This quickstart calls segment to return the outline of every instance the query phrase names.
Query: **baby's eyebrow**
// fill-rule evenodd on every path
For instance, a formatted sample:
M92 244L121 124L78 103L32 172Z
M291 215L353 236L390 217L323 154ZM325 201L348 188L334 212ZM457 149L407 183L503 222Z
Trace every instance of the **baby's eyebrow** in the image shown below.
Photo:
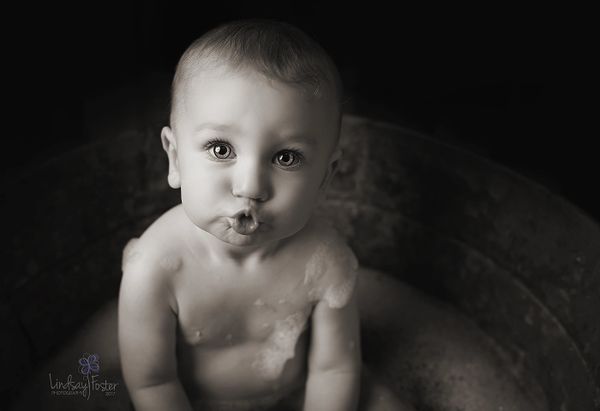
M207 123L202 123L197 126L194 128L194 132L198 132L207 129L218 131L230 131L238 129L232 125L209 122L205 122Z
M293 132L295 133L284 133L278 136L278 139L284 144L298 143L307 145L312 147L317 146L317 139L313 135ZM195 134L203 130L209 130L225 132L234 134L238 131L238 127L234 125L211 122L205 122L194 127L194 134Z
M294 134L286 136L281 136L283 137L282 141L285 143L302 143L311 146L316 146L317 144L317 140L311 135L295 134Z

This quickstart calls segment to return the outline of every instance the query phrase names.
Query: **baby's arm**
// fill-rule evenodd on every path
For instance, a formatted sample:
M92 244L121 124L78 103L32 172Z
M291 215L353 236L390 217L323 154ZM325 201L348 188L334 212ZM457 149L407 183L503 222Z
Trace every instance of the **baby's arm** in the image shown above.
M351 298L341 307L337 304L333 304L334 308L330 307L331 302L323 297L317 304L312 315L312 329L309 358L309 367L304 410L333 410L348 411L356 409L359 395L361 367L359 324L359 318L357 309L356 298L353 291Z
M191 411L191 407L177 375L177 369L175 349L176 317L172 306L170 289L167 283L167 276L163 275L159 264L153 264L153 260L141 254L135 261L125 266L121 286L119 300L119 347L124 378L136 411L165 410L182 410Z

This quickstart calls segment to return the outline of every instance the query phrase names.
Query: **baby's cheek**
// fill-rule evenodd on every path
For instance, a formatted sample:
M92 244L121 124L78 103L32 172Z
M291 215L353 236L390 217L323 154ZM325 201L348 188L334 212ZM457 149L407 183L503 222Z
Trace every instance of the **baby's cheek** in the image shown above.
M181 179L182 187L182 196L195 203L203 203L207 205L214 204L215 200L225 195L231 196L231 174L209 163L209 166L186 166L182 171ZM202 161L200 159L195 161Z
M215 216L215 210L220 208L220 204L219 197L216 190L210 190L211 186L204 185L200 182L195 182L191 185L183 185L182 183L181 194L182 204L187 216L197 225L201 225Z
M287 233L294 233L305 227L310 218L315 205L308 197L291 195L288 197L278 194L278 197L274 198L266 207L273 216L273 222L276 229L281 230Z
M286 203L287 208L301 207L308 208L312 208L318 197L318 183L315 178L314 182L312 176L298 172L292 176L289 175L295 172L287 172L289 173L278 176L273 179L274 198L279 202Z

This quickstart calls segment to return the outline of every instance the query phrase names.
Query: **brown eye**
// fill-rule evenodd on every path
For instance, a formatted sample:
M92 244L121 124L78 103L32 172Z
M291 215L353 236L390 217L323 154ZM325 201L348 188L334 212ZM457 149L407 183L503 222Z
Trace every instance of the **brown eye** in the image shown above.
M226 159L230 156L231 152L231 150L229 146L228 145L219 143L214 145L211 150L213 155L217 158L220 159Z
M277 165L283 167L287 168L297 166L300 161L300 155L292 151L282 151L277 153L274 160Z

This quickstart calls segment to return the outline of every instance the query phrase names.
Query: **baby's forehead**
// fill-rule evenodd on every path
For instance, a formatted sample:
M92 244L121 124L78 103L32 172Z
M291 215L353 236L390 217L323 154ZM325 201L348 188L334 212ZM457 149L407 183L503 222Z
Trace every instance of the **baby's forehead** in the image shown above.
M194 88L200 86L204 83L220 79L235 77L241 78L252 82L260 86L269 87L275 85L288 87L295 90L308 101L326 103L336 107L339 106L339 98L337 95L337 91L334 86L323 81L317 83L285 80L249 63L241 66L234 67L226 62L208 60L197 62L185 68L185 72L181 73L175 81L179 84L174 84L174 93L180 97Z
M180 76L181 83L177 87L177 92L173 97L173 109L189 113L193 106L208 107L208 111L218 112L218 109L229 110L228 104L237 105L241 100L257 101L259 95L269 100L262 103L271 103L270 97L275 100L277 109L284 108L292 112L301 112L310 113L320 118L329 116L335 121L339 120L340 108L336 98L330 90L323 89L318 94L298 84L290 83L268 75L252 67L235 68L225 65L216 65L205 67L197 67L186 76Z

